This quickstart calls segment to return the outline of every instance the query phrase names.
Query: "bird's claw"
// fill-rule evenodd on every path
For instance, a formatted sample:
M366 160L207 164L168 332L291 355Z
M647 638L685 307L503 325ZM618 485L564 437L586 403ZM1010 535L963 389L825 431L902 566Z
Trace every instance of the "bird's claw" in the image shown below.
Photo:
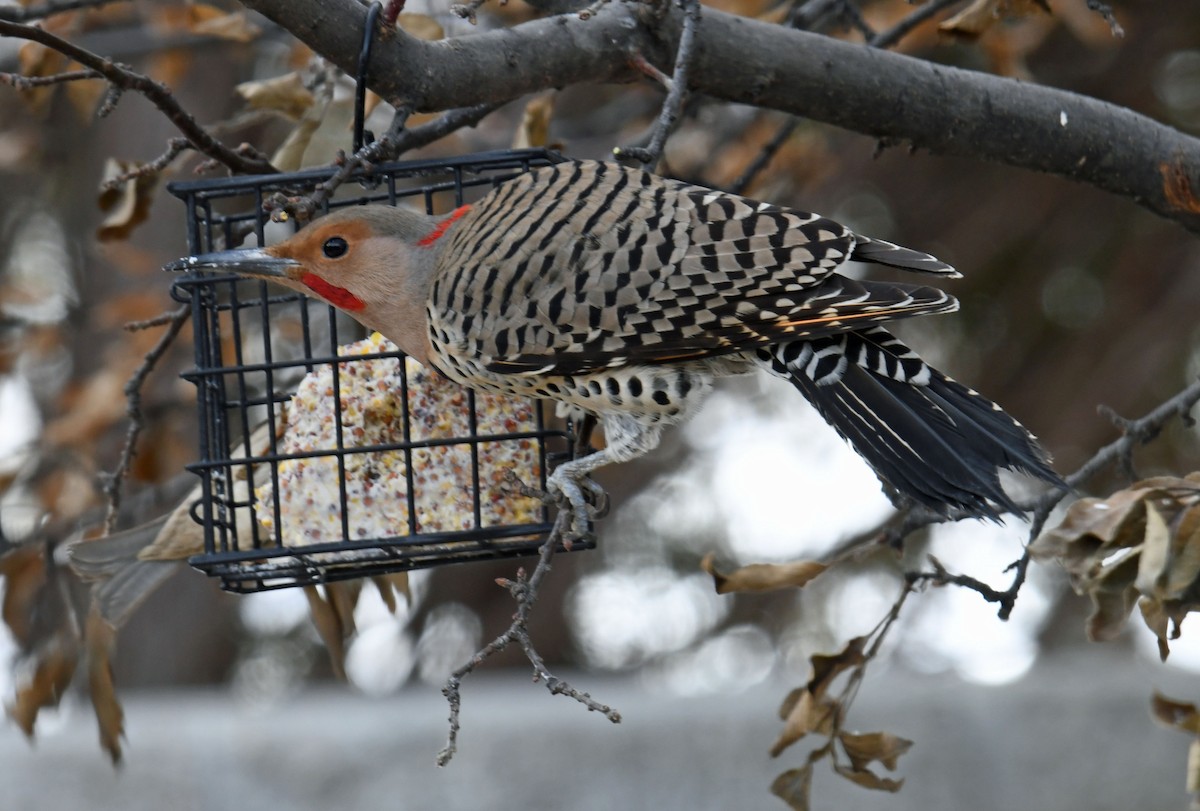
M608 510L608 496L602 488L586 476L572 476L566 469L560 467L547 480L549 495L559 503L560 509L568 510L570 527L568 538L581 540L591 537L592 524L594 520L604 516Z
M586 476L577 478L567 475L559 475L558 470L548 478L546 491L528 485L511 470L506 475L506 489L523 496L537 499L547 504L570 513L569 540L580 540L591 537L592 522L608 514L610 505L609 497L603 488Z

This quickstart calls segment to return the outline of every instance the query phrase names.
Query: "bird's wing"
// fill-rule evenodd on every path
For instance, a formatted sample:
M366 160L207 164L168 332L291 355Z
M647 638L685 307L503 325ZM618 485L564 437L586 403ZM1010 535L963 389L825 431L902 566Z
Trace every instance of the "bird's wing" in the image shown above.
M630 364L666 362L726 354L785 339L855 329L867 323L954 308L954 300L939 290L908 285L859 283L833 273L851 257L861 240L841 225L828 219L672 181L612 164L584 162L557 165L510 181L464 218L442 258L442 270L434 284L431 328L436 338L496 372L577 374ZM884 256L931 272L941 264L928 255L869 240L871 259Z

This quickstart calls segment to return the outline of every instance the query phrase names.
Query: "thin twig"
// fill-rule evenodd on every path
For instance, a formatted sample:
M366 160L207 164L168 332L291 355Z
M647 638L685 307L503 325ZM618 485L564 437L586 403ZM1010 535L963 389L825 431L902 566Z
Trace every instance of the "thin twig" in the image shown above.
M661 159L666 140L676 124L687 92L688 76L695 45L695 35L701 19L700 0L678 0L685 13L669 90L663 104L654 134L647 148L634 147L614 149L617 158L629 158L640 161L652 170L656 170Z
M1110 5L1102 0L1087 0L1087 7L1091 10L1101 15L1109 25L1112 35L1117 38L1123 38L1125 33L1123 28L1116 19L1115 15Z
M963 0L929 0L929 1L896 23L893 27L868 38L868 44L873 47L880 48L887 48L892 46L918 26L942 10Z
M45 76L25 76L20 74L0 72L0 83L7 84L19 90L25 90L77 81L99 79L104 79L103 75L95 70L83 70L71 71Z
M790 14L786 25L804 30L813 30L822 18L836 12L841 4L841 0L808 0L808 2L797 3Z
M1119 419L1118 426L1122 432L1119 438L1101 448L1079 468L1064 479L1069 489L1051 489L1035 499L1016 505L1024 512L1032 513L1029 541L1033 541L1040 534L1051 511L1071 492L1107 466L1115 463L1123 469L1132 469L1132 456L1136 448L1154 439L1170 420L1178 416L1188 420L1190 411L1200 400L1200 380L1196 380L1138 420ZM909 583L925 581L941 585L956 585L974 590L986 600L1000 605L999 618L1006 619L1010 616L1025 580L1030 560L1030 550L1027 544L1020 558L1008 567L1014 577L1006 589L1000 590L969 576L950 572L930 555L932 571L907 572L905 576ZM911 510L900 523L873 539L872 543L894 542L913 530L935 523L957 519L965 516L941 516L928 511Z
M437 754L437 765L444 766L452 759L457 750L457 736L460 729L461 685L463 679L490 658L515 642L519 644L534 669L534 681L543 683L552 695L568 695L591 711L599 712L614 724L622 720L618 711L593 699L588 693L580 691L551 673L533 644L528 632L528 623L542 583L551 568L551 562L565 532L571 523L570 510L560 510L552 530L541 548L538 562L531 575L526 576L523 568L519 570L515 580L499 580L499 584L507 588L517 602L517 608L510 627L480 650L466 663L449 676L443 690L450 708L448 737L446 746Z
M109 500L106 522L108 532L114 532L120 506L122 488L136 451L137 440L145 424L141 408L141 389L147 377L173 342L191 313L191 304L185 304L159 318L168 326L156 344L144 357L142 362L125 385L124 392L127 399L127 413L129 420L125 443L116 467L107 477L104 487ZM140 328L136 322L132 327Z
M469 2L464 4L452 4L449 10L458 16L469 21L473 25L477 24L476 12L488 0L469 0ZM507 0L498 0L498 4L502 6L507 5Z
M6 6L0 9L0 20L17 23L24 23L45 18L56 14L83 9L93 9L119 2L126 2L130 0L57 0L53 2L48 2L22 7Z
M746 168L740 176L730 185L729 190L735 194L743 194L757 176L770 162L781 147L792 135L800 123L800 118L791 117L782 124L774 136L765 144L756 157Z
M900 616L903 607L914 589L914 584L906 580L900 593L888 612L872 631L869 636L873 638L869 647L864 651L863 660L853 671L839 697L839 702L843 708L836 718L836 724L840 727L843 717L855 698L860 685L864 679L867 667L878 655L886 638Z
M868 42L876 36L874 31L862 16L861 12L852 0L841 0L838 7L838 11L841 18L845 21L854 29L860 32Z
M266 158L227 147L211 135L184 109L166 86L146 76L91 52L38 27L0 21L0 36L8 36L40 43L97 72L118 88L139 92L155 105L187 138L197 150L235 171L246 173L276 173L277 171Z
M277 194L263 204L275 217L294 216L303 222L312 218L330 198L335 190L351 178L356 171L380 162L394 159L404 152L424 146L465 127L473 127L489 114L500 107L500 103L488 103L449 111L436 120L407 130L404 125L411 111L405 107L399 110L386 133L351 156L343 156L338 171L327 180L317 186L312 195L305 197L286 197Z
M640 72L662 85L666 89L670 91L674 85L673 80L646 59L644 55L638 53L632 55L629 60L631 65Z
M943 9L963 0L930 0L927 3L908 15L891 28L878 34L866 34L868 46L876 48L889 48L916 27ZM743 194L757 175L761 172L796 129L800 119L792 116L779 129L737 179L730 185L729 190L736 194ZM848 7L840 0L814 0L798 9L789 23L795 27L803 29L811 28L819 20L820 16L840 8L844 11Z
M117 175L103 182L100 187L100 191L108 191L116 189L125 183L146 176L159 174L180 154L184 151L193 148L191 143L184 137L169 138L167 150L163 154L149 162L142 164L131 170ZM131 325L126 325L126 329L131 329ZM163 318L168 316L159 316Z

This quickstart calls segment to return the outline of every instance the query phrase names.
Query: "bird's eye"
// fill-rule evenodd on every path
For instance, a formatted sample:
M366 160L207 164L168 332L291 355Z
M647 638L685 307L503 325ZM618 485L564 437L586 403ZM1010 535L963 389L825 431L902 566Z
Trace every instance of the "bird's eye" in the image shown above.
M326 257L333 259L338 258L345 254L348 249L348 244L344 238L334 236L326 240L323 245L323 252Z

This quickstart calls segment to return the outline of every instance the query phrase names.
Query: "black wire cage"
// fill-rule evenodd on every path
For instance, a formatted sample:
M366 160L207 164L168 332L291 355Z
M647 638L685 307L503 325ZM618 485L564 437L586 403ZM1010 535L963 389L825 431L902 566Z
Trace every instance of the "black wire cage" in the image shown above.
M514 491L513 478L544 489L548 468L572 454L570 426L556 426L541 403L469 392L406 358L397 348L327 305L257 280L212 274L184 276L173 286L173 296L192 307L196 367L183 375L198 387L199 461L189 466L202 480L202 497L192 508L192 517L204 526L205 550L188 563L218 578L225 590L247 592L334 581L451 563L534 555L553 526L543 503ZM511 150L450 159L383 164L341 188L329 208L371 203L419 205L431 214L445 213L479 198L508 178L563 158L545 150ZM289 234L295 225L271 223L262 206L272 195L309 195L333 170L322 169L296 173L174 183L168 189L186 204L189 251L194 254L273 241ZM592 547L587 539L571 544L572 550Z

